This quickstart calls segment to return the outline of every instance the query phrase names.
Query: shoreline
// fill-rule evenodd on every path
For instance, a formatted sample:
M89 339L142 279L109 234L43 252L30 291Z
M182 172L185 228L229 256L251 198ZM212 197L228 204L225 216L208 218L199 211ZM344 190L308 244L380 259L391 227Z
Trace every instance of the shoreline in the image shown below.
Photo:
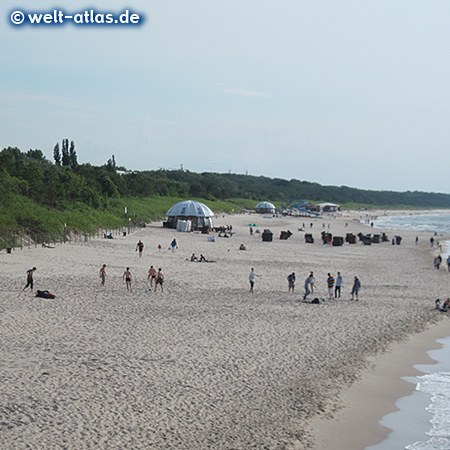
M380 443L386 439L391 430L380 424L381 419L387 414L397 411L396 403L399 399L408 395L415 391L416 385L405 378L423 375L424 373L414 367L420 365L432 365L437 363L426 353L431 350L443 348L441 344L436 341L450 336L449 322L447 317L443 317L437 324L432 325L425 331L411 335L404 341L392 345L382 354L369 358L370 368L363 370L359 379L347 389L342 392L339 397L342 408L330 418L315 418L311 423L311 431L315 443L312 449L317 450L323 450L329 448L336 450L361 450Z

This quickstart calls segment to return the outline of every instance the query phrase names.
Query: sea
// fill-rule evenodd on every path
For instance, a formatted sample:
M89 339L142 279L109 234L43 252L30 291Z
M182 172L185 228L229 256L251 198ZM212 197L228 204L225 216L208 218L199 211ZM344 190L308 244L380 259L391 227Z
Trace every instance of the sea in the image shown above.
M365 450L450 450L450 336L436 341L443 346L436 350L429 350L428 355L437 363L428 365L419 365L413 366L424 374L416 377L406 377L402 379L415 384L415 389L411 395L399 399L396 403L398 410L383 417L380 423L391 431L385 440L378 444L367 447ZM439 214L411 215L407 213L399 216L388 216L378 217L374 222L374 228L419 231L430 231L430 237L435 233L450 233L450 214ZM445 241L444 246L445 258L450 252L450 241Z
M393 215L381 216L373 221L374 227L379 228L417 231L435 233L450 233L450 214L425 214L419 215L412 213L405 213L401 215Z

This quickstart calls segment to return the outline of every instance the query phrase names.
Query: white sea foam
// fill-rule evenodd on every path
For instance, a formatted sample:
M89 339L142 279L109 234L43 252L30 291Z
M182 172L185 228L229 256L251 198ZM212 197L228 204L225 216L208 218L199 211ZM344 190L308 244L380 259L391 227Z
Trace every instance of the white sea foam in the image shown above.
M398 410L383 417L379 423L392 430L383 442L367 447L366 450L390 450L394 449L421 450L450 450L450 336L436 341L442 344L442 348L431 350L427 352L430 357L437 362L433 364L415 365L416 369L425 374L421 376L404 378L404 380L416 384L416 390L408 396L400 398L396 403Z
M431 430L427 434L431 438L426 441L420 441L406 447L407 450L437 450L450 449L450 372L440 372L417 377L421 380L418 384L416 389L420 391L431 395L431 405L426 409L433 416L430 421L432 426Z

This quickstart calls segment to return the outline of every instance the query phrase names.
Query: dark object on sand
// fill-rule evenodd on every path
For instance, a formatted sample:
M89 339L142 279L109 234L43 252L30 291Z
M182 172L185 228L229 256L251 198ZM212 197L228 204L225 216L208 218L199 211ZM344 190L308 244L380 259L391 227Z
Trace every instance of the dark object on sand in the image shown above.
M54 299L55 297L55 295L50 293L48 290L37 290L36 297L46 298L49 299Z
M263 233L262 234L262 240L267 242L271 242L273 239L273 234L269 229L265 229Z
M291 233L288 229L288 231L281 231L280 235L280 239L282 240L286 240L290 237L292 236L292 231Z
M321 234L322 235L322 239L324 244L331 244L332 242L332 237L333 237L331 233L327 233L323 231Z
M344 242L344 238L339 236L334 236L333 238L332 245L335 246L342 246Z
M305 236L305 242L308 243L314 243L314 239L312 234L310 234L306 233Z
M372 243L376 244L380 243L380 235L376 234L372 236Z
M349 243L350 244L356 244L356 237L355 235L351 233L347 233L346 236L345 241Z

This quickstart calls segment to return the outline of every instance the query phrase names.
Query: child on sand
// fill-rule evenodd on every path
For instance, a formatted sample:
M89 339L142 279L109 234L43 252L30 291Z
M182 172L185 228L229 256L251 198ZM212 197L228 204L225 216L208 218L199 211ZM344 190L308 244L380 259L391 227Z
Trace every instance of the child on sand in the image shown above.
M101 280L101 286L104 286L105 282L106 274L106 263L105 265L104 263L99 272L99 276Z

